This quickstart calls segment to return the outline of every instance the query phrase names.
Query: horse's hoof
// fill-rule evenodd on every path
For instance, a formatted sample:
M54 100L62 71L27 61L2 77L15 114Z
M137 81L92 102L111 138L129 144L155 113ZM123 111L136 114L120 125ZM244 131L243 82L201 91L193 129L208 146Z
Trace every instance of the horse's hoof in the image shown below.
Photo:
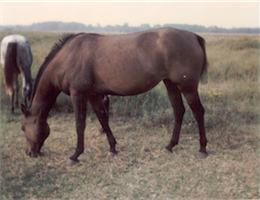
M101 130L98 130L96 134L98 136L100 136L106 133L102 131L104 130L103 129L99 129Z
M113 157L117 155L118 154L110 151L107 153L107 157Z
M164 153L168 154L172 154L173 152L166 148L165 148L161 151Z
M103 129L102 127L99 131L98 135L102 135L107 133L103 130Z
M70 159L68 159L66 163L67 164L65 165L70 167L74 165L79 163L79 161L75 161Z
M205 152L199 152L198 155L199 158L205 158L209 155Z

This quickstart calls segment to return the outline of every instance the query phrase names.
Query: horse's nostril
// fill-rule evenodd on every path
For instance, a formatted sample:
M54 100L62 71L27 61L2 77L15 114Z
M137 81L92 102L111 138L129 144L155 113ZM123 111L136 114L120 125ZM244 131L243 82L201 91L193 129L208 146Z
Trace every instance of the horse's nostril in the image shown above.
M30 151L31 150L26 150L26 154L30 157L34 157L35 158L39 156L40 154L40 152Z
M33 156L31 151L26 150L26 154L31 157Z

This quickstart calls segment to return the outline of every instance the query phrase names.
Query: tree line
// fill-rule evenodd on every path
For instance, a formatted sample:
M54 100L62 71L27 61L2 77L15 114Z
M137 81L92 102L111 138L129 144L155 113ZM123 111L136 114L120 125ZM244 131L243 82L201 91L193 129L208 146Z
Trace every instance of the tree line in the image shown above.
M158 25L150 26L150 24L142 24L139 26L129 26L128 22L121 25L117 25L111 26L113 25L102 26L98 24L94 26L92 25L85 25L81 23L71 22L67 23L61 22L57 22L53 21L55 22L50 22L34 23L31 25L25 26L21 25L7 26L1 26L1 31L75 31L98 32L109 32L130 33L164 27L171 27L188 31L202 33L232 33L255 34L259 34L259 28L234 28L228 29L215 26L206 27L201 25L175 24L170 24Z

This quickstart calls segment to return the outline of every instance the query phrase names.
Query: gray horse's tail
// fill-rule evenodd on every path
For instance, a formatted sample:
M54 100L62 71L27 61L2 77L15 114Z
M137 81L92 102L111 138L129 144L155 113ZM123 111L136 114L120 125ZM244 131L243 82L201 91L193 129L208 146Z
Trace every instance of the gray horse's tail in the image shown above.
M19 70L17 64L17 44L15 43L8 43L5 60L4 73L4 81L6 89L9 92L10 89L13 89L13 74L15 73L19 73Z

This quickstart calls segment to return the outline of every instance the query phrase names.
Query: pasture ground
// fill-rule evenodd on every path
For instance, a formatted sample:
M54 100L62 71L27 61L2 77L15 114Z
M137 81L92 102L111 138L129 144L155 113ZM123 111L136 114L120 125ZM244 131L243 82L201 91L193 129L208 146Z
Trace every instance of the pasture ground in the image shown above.
M196 158L199 147L199 139L197 125L190 110L187 106L180 138L180 143L174 150L174 154L165 154L161 151L169 142L173 126L172 111L163 84L159 84L156 88L147 93L133 97L111 97L110 116L110 125L118 142L117 147L119 154L113 157L106 157L109 146L105 135L97 134L100 126L90 107L87 119L87 125L85 133L85 151L80 157L81 163L72 167L66 167L65 162L74 152L76 145L76 136L73 111L69 98L64 95L60 96L50 114L48 121L52 132L42 148L43 157L35 158L28 158L25 153L25 138L21 128L22 117L21 112L17 109L14 115L9 112L9 99L5 92L1 75L1 114L0 118L1 128L0 142L1 152L1 199L260 199L259 152L259 41L258 37L203 35L207 42L206 46L209 64L208 73L198 88L206 112L205 121L208 140L208 149L209 156L205 159ZM23 32L30 42L34 58L32 69L33 78L53 44L63 33L45 33ZM9 33L3 32L0 39Z

